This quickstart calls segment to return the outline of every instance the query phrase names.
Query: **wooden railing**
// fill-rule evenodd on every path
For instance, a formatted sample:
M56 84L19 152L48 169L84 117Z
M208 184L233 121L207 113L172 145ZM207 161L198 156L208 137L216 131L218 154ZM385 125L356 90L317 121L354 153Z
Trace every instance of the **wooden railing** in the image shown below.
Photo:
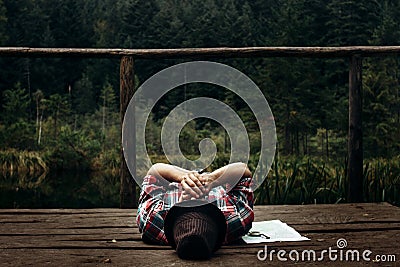
M315 57L326 58L349 57L356 55L368 57L373 56L382 56L399 54L400 50L400 46L350 46L346 47L245 47L233 48L229 47L209 48L188 48L166 49L111 49L89 48L40 48L18 47L0 47L0 56L25 57L100 57L105 58L114 57L131 56L137 59L183 58L202 57L238 58L249 57Z
M349 114L348 137L348 201L353 202L362 202L363 190L363 151L362 128L362 99L361 95L362 89L362 57L393 56L400 54L400 46L349 46L347 47L254 47L232 48L225 47L217 48L189 48L167 49L108 49L86 48L40 48L18 47L0 47L0 56L15 57L56 57L113 58L121 58L120 69L120 114L122 123L129 102L135 92L134 81L134 59L188 58L230 58L273 57L303 57L326 58L349 58ZM136 206L135 183L128 170L121 149L121 175L120 204L121 208L130 208Z

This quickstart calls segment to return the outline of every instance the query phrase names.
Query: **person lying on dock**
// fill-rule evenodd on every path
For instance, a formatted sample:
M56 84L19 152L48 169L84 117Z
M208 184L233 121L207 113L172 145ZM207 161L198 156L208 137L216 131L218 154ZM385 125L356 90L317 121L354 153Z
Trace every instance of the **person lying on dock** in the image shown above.
M183 259L208 259L224 244L228 244L238 240L250 230L254 219L253 207L254 197L251 185L252 175L246 164L238 162L227 165L212 172L190 171L173 165L158 163L152 166L143 180L136 220L144 242L152 244L171 245L176 251L179 257Z

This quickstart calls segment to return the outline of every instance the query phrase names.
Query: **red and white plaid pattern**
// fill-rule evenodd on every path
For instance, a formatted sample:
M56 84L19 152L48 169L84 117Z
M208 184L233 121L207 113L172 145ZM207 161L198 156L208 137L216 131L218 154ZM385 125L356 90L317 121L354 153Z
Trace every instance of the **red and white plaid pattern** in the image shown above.
M165 180L160 180L153 176L149 175L144 178L139 203L136 220L138 225L139 230L142 234L142 238L145 242L164 245L168 244L164 231L164 220L170 208L177 203L182 192L181 183L166 183ZM251 225L254 219L253 207L254 197L251 187L251 178L242 178L233 189L227 192L228 185L213 188L205 198L210 202L216 205L224 214L227 224L227 230L224 244L232 242L244 235L251 229Z

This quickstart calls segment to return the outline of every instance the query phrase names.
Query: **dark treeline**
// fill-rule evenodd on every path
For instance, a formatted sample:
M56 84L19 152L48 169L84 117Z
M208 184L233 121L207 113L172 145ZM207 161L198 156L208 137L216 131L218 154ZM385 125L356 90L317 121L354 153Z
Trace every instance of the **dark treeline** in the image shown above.
M147 48L277 46L400 45L400 0L366 1L334 0L311 1L299 0L224 0L185 1L123 0L0 0L0 46ZM0 115L0 145L2 149L40 150L59 167L70 167L63 159L70 157L77 159L76 164L82 164L84 159L99 158L97 164L118 157L120 135L118 113L119 61L109 59L82 59L50 58L42 59L0 58ZM283 154L304 155L308 154L333 158L345 156L348 113L348 59L316 59L255 58L251 59L213 59L237 68L252 78L267 97L276 120L279 142L279 151ZM366 157L396 157L400 150L400 130L399 60L395 57L365 59L363 68L364 142ZM186 99L199 94L221 99L233 106L244 120L249 130L255 136L251 140L252 150L258 152L257 126L244 103L227 92L197 85L172 92L160 102L150 124L149 151L154 154L161 153L158 131L163 119L169 110ZM184 144L195 143L196 150L191 147L182 148L186 154L196 154L197 140L211 134L221 149L227 150L225 133L210 122L200 120L183 132ZM138 85L163 68L183 61L175 60L136 60L135 65Z

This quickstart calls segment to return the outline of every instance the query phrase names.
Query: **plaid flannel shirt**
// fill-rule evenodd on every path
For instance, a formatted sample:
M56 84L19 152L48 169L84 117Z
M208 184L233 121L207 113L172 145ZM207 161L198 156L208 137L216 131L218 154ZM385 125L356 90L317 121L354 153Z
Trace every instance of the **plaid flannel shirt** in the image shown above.
M149 243L164 245L168 244L164 231L164 220L170 208L177 203L182 192L181 184L176 182L168 183L164 180L148 175L143 180L136 221L144 242ZM241 178L233 189L228 191L228 185L224 186L218 186L211 189L207 197L209 201L217 206L221 210L225 217L227 225L227 230L224 243L227 244L236 240L247 233L251 228L254 217L253 208L254 196L250 186L251 182L251 178Z

